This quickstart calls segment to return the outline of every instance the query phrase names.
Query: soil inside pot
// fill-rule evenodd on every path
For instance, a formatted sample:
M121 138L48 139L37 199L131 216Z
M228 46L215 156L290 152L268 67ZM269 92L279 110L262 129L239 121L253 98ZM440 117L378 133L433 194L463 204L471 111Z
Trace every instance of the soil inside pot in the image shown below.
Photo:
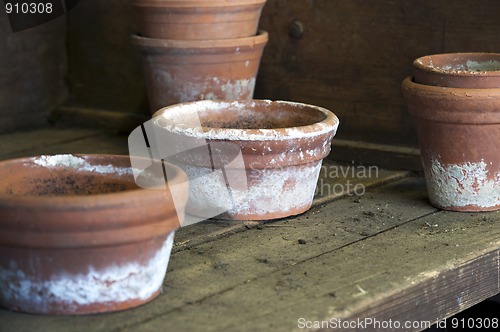
M500 56L495 54L459 53L457 54L439 54L437 55L425 56L416 60L417 65L425 69L449 74L458 73L463 73L467 72L471 74L479 72L491 72L500 71Z
M211 109L195 109L190 111L196 113L202 127L210 128L233 129L270 129L291 128L312 125L326 119L326 115L319 112L304 112L300 109L287 108L277 109L270 112L267 108L239 109L236 106L235 109L227 108ZM184 123L186 114L190 119L193 114L179 113L172 114L165 114L162 116L178 123Z
M226 119L216 119L214 120L212 115L209 117L203 114L200 114L201 123L203 127L212 128L237 129L274 129L296 127L311 125L325 119L327 117L322 114L290 114L290 112L283 113L277 112L272 114L261 112L245 111L247 112L241 112L232 116L225 115Z
M47 176L25 178L14 182L1 184L2 188L0 190L4 193L13 195L28 196L81 196L112 193L136 189L139 189L131 177L130 180L110 180L109 177L103 175L99 176L92 174L79 174L62 170L58 172L54 172Z
M458 63L453 63L445 64L438 66L433 67L444 71L448 71L453 72L460 71L475 72L496 71L500 71L500 61L486 61L484 62L468 60L467 61Z
M53 156L45 156L34 158L29 162L3 170L10 175L0 180L0 194L23 196L83 196L114 193L137 189L139 188L134 181L131 168L126 165L118 167L110 165L101 165L92 163L80 157L69 155L57 155Z

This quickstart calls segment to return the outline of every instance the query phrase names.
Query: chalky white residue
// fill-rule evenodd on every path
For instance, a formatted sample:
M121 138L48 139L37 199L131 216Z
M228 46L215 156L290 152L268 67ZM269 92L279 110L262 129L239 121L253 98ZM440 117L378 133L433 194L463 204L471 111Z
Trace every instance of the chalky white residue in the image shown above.
M69 154L61 154L59 155L44 155L37 157L32 158L32 161L36 164L40 166L49 168L56 167L62 167L73 168L79 171L88 172L93 172L103 174L116 174L121 175L132 174L132 169L130 168L116 167L112 165L94 165L89 163L83 158L79 157Z
M0 297L4 303L16 303L20 309L38 312L45 312L49 310L48 301L55 303L64 303L66 307L77 309L78 306L109 302L119 303L134 300L146 300L159 290L164 279L174 239L174 232L170 232L163 245L153 257L144 265L134 262L123 265L111 265L107 268L98 271L93 266L88 266L88 272L84 274L74 275L62 272L54 275L49 280L39 280L35 275L28 274L17 268L17 264L13 260L8 268L0 268Z
M211 114L215 116L220 112L227 112L227 109L231 109L237 112L255 108L257 103L249 101L245 103L216 101L212 105L208 100L201 103L191 103L175 105L171 108L166 108L164 112L160 114L152 120L155 125L172 133L198 138L218 140L242 141L253 140L279 140L314 137L325 133L332 132L334 136L339 126L338 120L333 126L322 122L313 123L315 129L310 131L305 131L300 127L293 127L281 129L259 129L213 128L203 127L198 114L209 108ZM323 113L325 117L329 115L329 111L317 106L291 102L285 102L289 105L292 105L297 108L313 108L319 113ZM259 104L272 103L270 100L260 100Z
M155 106L162 105L171 105L173 100L180 102L178 103L200 100L236 100L252 98L254 92L256 80L255 77L231 80L227 80L216 77L191 77L188 79L183 75L173 75L168 71L160 68L155 71L154 76L157 85L164 88L150 91Z
M321 160L318 164L259 169L250 170L248 177L243 174L239 178L240 183L234 181L227 186L221 170L214 172L210 169L202 167L183 165L178 165L185 170L190 180L190 196L186 211L198 216L209 211L219 211L208 217L212 217L226 211L230 214L245 215L243 214L261 215L272 213L286 212L292 209L303 207L311 203L314 195L317 180L321 167Z
M439 72L462 73L473 74L471 75L480 74L484 74L485 72L496 71L500 71L500 61L496 61L492 60L488 61L476 61L468 60L464 63L454 64L448 64L440 66L435 66L431 59L428 66ZM418 60L420 64L425 66L421 60Z
M457 165L444 165L436 158L431 161L431 165L428 176L427 183L429 191L430 200L437 205L443 207L457 207L476 206L486 208L500 205L500 171L497 172L493 179L488 179L489 172L488 166L483 160L475 163L469 162Z
M500 61L486 61L480 62L468 60L466 63L467 69L467 70L472 71L500 71Z
M38 165L46 167L54 167L61 166L65 167L78 168L86 163L84 159L79 157L74 156L70 154L63 154L59 155L46 155L48 156L43 155L37 158L33 158L33 162Z
M321 160L316 164L310 165L290 166L276 169L270 168L262 170L254 170L256 177L251 177L247 195L239 195L239 192L232 191L232 196L235 203L228 213L247 213L262 214L280 212L285 212L311 204L313 199L321 166Z

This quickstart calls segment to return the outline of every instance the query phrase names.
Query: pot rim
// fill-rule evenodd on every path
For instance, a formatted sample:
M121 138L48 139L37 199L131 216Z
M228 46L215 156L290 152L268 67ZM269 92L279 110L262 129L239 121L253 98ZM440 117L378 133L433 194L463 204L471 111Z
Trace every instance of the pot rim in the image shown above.
M414 82L414 76L410 75L404 79L402 85L403 89L431 97L446 98L448 95L455 99L461 99L469 101L473 98L490 100L495 99L500 99L500 88L482 88L478 89L472 88L464 88L448 87L429 85Z
M0 207L5 206L19 206L27 208L31 207L44 210L59 209L67 210L90 206L94 208L103 207L103 208L120 205L126 202L130 205L132 197L135 205L142 205L142 202L150 200L155 197L159 197L157 190L161 190L163 188L147 189L138 187L133 189L117 192L87 195L61 196L15 195L0 193ZM169 177L169 183L175 185L187 182L187 176L182 169L169 163L165 163L167 167L175 172L174 177ZM91 158L102 157L109 162L114 159L122 160L131 158L127 155L105 154L69 154L72 156L84 158L91 157ZM42 156L32 156L0 161L0 167L10 164L21 164L31 163L37 158ZM46 155L49 156L62 155L64 154ZM131 170L133 167L125 167Z
M138 34L133 34L131 38L132 40L132 44L142 48L157 48L180 49L187 49L202 50L207 49L211 50L219 48L234 48L248 46L253 47L262 45L268 43L268 33L263 30L259 30L256 35L248 37L224 39L200 40L182 40L150 38L137 35Z
M339 124L339 119L334 113L322 107L298 102L275 100L202 100L172 105L162 108L153 114L153 120L156 125L173 133L184 135L190 137L212 140L245 141L279 141L308 138L318 136L332 132L335 134ZM245 129L231 128L195 127L184 124L178 124L174 123L164 126L157 123L161 118L165 119L164 114L178 110L184 112L188 111L196 112L200 109L206 109L236 107L251 105L256 103L263 104L281 104L294 107L307 108L323 114L326 117L322 120L309 125L268 129Z
M260 4L264 4L267 0L193 0L189 1L171 0L132 0L131 2L133 6L148 7L164 7L185 8L214 7L235 7L249 5Z
M415 83L412 76L408 76L402 83L402 93L406 101L408 111L413 117L429 121L463 125L494 124L500 124L500 113L498 107L500 100L500 88L484 88L480 89L466 88L442 87Z
M463 70L450 68L450 69L443 68L442 66L435 66L432 64L433 60L440 60L450 58L450 63L453 58L456 60L465 60L469 58L476 61L484 58L484 62L497 60L500 64L500 53L478 52L459 52L457 53L447 53L427 55L415 59L413 63L413 67L418 70L428 73L438 74L448 76L471 77L479 77L500 76L500 69L496 70Z

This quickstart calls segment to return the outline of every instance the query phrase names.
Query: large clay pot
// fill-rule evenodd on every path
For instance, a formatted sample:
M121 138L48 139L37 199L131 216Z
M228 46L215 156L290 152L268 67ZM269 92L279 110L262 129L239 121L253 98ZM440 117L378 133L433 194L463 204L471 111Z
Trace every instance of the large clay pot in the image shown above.
M500 89L469 89L442 87L418 84L409 77L403 81L403 93L407 103L409 112L415 119L427 185L431 203L438 208L459 211L490 211L500 209Z
M414 79L416 83L437 86L463 88L500 88L500 53L447 53L424 56L415 60L413 64L414 72Z
M149 301L158 296L165 274L173 242L174 232L179 226L184 213L181 206L173 207L172 195L185 202L187 198L186 175L176 166L166 165L166 171L170 174L168 190L140 189L135 184L128 156L96 155L81 156L65 155L54 155L18 159L0 162L0 272L0 305L11 310L47 314L80 314L113 311L133 307Z
M339 124L337 117L331 112L323 108L311 105L284 101L253 100L249 101L202 101L179 104L164 108L154 114L153 123L161 130L155 135L160 151L164 145L163 154L174 156L169 161L175 163L185 170L190 180L190 196L186 210L187 214L202 215L208 211L220 209L221 214L217 218L241 220L260 220L280 218L305 212L311 206L322 161L330 153L330 144ZM170 152L164 152L170 146ZM216 171L222 171L217 177ZM203 181L195 181L201 177Z
M256 78L264 48L268 40L267 32L262 31L257 35L252 37L232 39L195 41L183 40L167 40L155 39L133 36L132 41L139 49L141 53L152 113L166 106L183 102L208 99L239 100L253 98Z
M260 16L266 0L193 0L189 1L175 0L131 0L138 21L139 35L146 37L163 39L194 40L228 39L235 38L248 37L256 34Z

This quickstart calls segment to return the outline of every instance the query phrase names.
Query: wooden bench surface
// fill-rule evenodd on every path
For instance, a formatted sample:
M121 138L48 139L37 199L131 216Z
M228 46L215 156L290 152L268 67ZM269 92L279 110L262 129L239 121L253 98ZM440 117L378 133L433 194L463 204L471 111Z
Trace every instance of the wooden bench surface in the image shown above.
M0 331L236 331L272 330L287 331L308 327L315 331L321 322L328 321L332 325L365 323L380 324L413 324L408 330L421 330L431 324L457 313L500 292L500 212L480 213L458 213L441 211L429 205L423 178L410 172L365 167L326 160L318 185L318 194L311 209L302 215L269 222L235 222L211 220L179 229L161 295L153 301L137 308L115 313L81 316L47 316L23 314L0 309ZM127 137L86 129L43 128L26 132L0 135L0 159L55 153L105 153L128 154ZM357 184L367 189L362 196L356 196L351 189Z

